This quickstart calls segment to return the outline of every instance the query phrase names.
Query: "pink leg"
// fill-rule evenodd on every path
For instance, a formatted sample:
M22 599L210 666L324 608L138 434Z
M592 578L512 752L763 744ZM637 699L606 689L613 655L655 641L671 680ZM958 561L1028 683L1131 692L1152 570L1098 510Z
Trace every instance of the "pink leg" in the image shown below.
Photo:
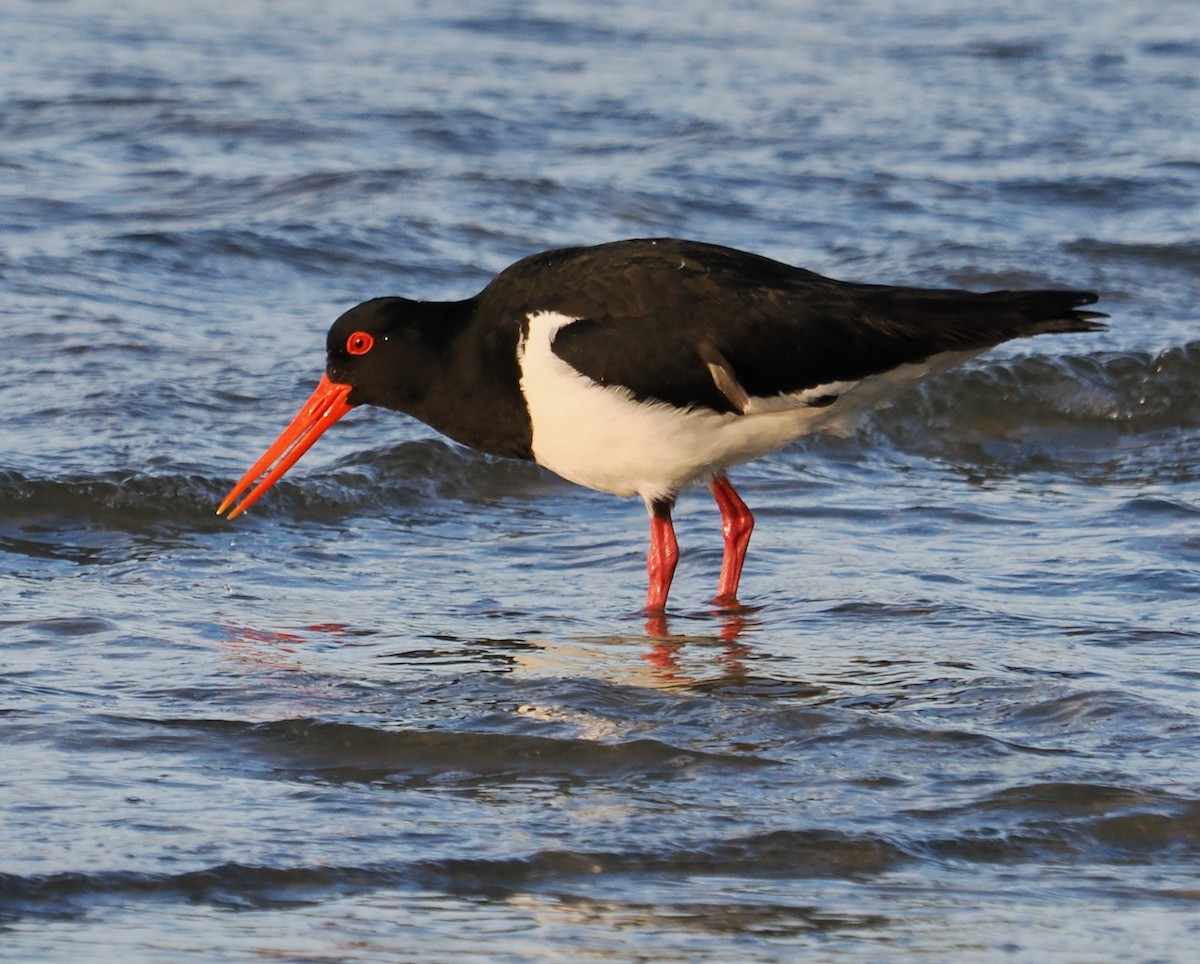
M646 613L654 615L664 611L679 555L678 547L671 518L671 504L667 502L657 502L650 505L651 518L650 522L651 534L647 562L649 584L646 605Z
M745 556L754 525L754 517L726 477L718 474L711 484L711 489L722 515L724 544L724 554L717 595L712 602L722 605L737 606L736 596Z

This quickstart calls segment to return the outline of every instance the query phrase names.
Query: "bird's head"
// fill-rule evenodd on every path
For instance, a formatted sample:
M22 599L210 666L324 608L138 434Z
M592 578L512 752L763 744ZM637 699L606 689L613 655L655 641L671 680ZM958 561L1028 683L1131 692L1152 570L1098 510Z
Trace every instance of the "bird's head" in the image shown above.
M422 332L422 303L399 298L377 298L352 308L336 320L328 332L326 372L313 393L290 424L226 496L217 511L222 515L250 488L249 492L229 513L229 519L239 515L280 479L330 426L358 404L375 404L404 410L411 395L419 390L432 353L437 349Z
M327 335L326 377L331 383L351 387L346 399L349 405L371 404L405 411L414 399L422 394L430 372L436 368L434 357L440 349L439 326L429 324L440 304L413 301L397 297L382 297L365 302L346 312L334 322Z

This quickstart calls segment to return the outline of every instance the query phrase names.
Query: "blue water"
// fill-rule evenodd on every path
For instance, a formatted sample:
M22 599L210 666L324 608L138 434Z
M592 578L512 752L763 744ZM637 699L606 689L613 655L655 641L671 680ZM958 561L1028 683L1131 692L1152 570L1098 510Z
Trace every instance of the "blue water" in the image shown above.
M858 2L493 4L8 0L0 38L0 959L11 960L698 960L1192 960L1200 938L1200 501L1200 9L1192 0L910 5ZM902 397L847 439L806 439L733 475L758 520L736 617L709 611L720 563L719 516L703 489L682 498L676 517L683 554L664 637L643 621L645 509L572 486L530 465L477 456L392 413L360 409L344 420L253 511L231 523L214 516L216 503L307 397L322 369L326 326L367 296L467 297L513 259L553 246L662 234L719 241L852 280L989 288L1058 284L1100 291L1110 330L1007 345Z

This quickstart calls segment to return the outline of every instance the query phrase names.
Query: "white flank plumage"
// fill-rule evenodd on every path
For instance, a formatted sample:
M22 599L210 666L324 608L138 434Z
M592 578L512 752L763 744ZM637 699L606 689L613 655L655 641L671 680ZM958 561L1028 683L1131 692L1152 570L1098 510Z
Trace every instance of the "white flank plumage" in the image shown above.
M637 495L648 501L673 498L685 485L763 455L803 435L819 432L845 434L852 430L862 415L884 403L898 391L976 354L972 352L943 353L919 364L904 364L889 372L852 382L837 382L796 393L763 398L751 396L745 414L719 413L703 407L683 409L660 401L637 401L627 388L602 385L583 375L551 350L556 333L577 320L551 311L530 314L527 329L518 346L521 386L532 424L532 451L537 462L566 479L587 487L625 497ZM814 408L813 402L835 396L837 400Z

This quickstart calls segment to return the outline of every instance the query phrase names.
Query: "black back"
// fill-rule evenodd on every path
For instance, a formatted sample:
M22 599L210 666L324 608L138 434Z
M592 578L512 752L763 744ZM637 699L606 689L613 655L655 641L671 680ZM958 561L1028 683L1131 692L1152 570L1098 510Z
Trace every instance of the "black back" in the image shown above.
M947 289L927 289L846 283L732 248L671 239L647 239L551 251L526 258L502 272L478 297L480 314L506 329L523 323L529 311L550 310L581 320L561 330L552 345L556 354L596 382L626 387L638 398L732 412L736 405L715 385L708 366L713 356L722 358L749 395L765 397L876 374L947 351L984 349L1012 338L1048 332L1088 331L1097 328L1098 313L1075 310L1098 299L1094 293L1062 290L978 293Z

